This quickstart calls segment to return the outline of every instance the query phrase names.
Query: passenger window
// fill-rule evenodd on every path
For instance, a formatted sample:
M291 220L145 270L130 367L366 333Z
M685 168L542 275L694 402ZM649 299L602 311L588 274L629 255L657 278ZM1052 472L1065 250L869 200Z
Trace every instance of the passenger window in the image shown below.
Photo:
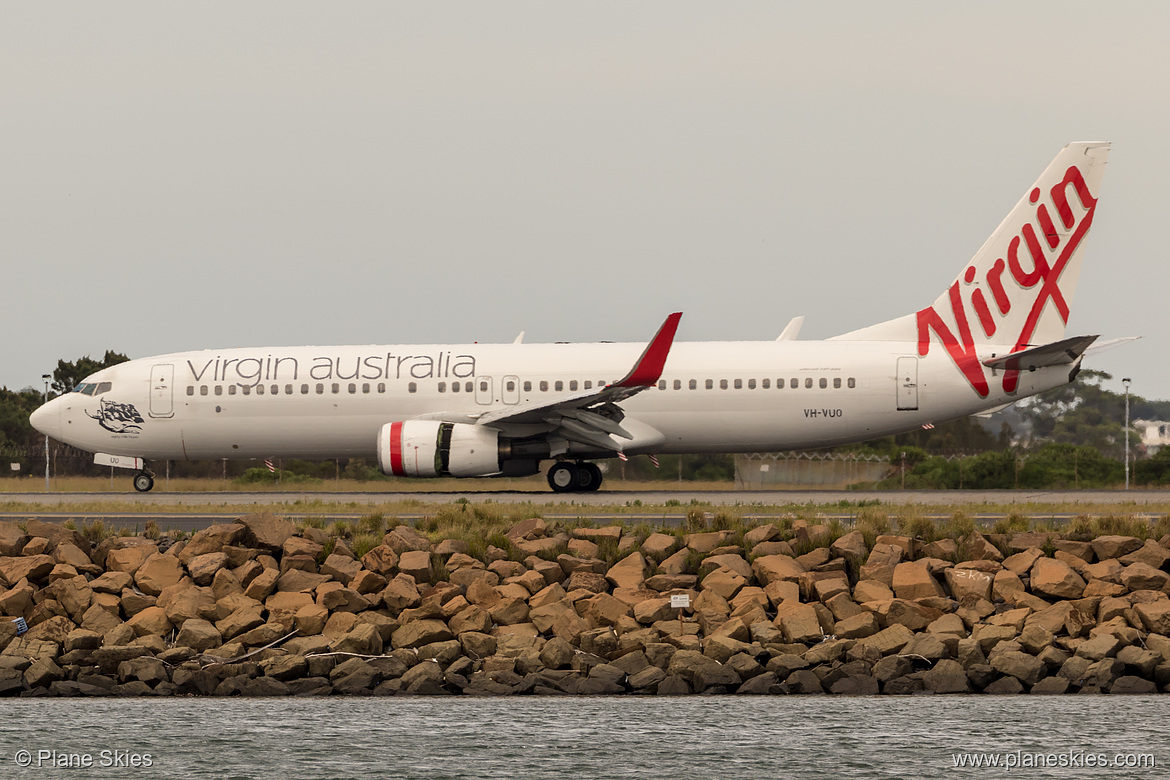
M467 381L464 386L465 392L469 393L473 391L473 384L471 381Z
M856 384L855 378L851 377L847 379L847 385L849 389L855 388Z
M586 390L592 389L592 384L593 384L591 380L585 380L583 386Z
M506 383L506 390L509 392L513 392L516 388L516 384L514 380L508 380Z
M677 390L681 390L682 386L681 380L677 379L673 381L673 389L677 391Z
M487 380L481 380L479 388L481 392L487 392L489 388Z
M217 396L222 396L223 392L223 387L217 384L214 388L214 394Z
M841 388L841 381L840 377L834 377L833 382L833 388L837 389Z
M279 395L280 392L279 385L273 384L270 389L271 390L271 394L275 395Z
M705 387L708 391L709 390L713 389L713 381L712 379L708 379L706 380L705 381Z
M300 389L301 394L308 394L310 390L310 389L308 384L302 384L301 387L301 391Z
M523 384L523 388L524 392L531 392L532 388L532 384L530 380L526 380Z
M451 389L453 393L457 393L461 392L461 382L453 382L451 385Z
M548 380L541 380L539 384L540 391L547 392L549 388Z
M316 386L316 393L319 394L324 394L324 384L319 382Z
M340 394L340 383L331 383L331 390L333 394Z
M805 379L805 387L808 388L812 388L813 386L813 378L809 377Z
M690 390L696 390L697 388L697 380L693 379L690 379L688 385Z
M228 385L228 395L237 395L237 385Z
M386 386L385 383L378 383L377 388L377 393L384 394L386 390Z
M819 385L820 389L825 389L828 385L827 379L822 376L819 380Z
M756 387L756 380L754 379L749 379L748 382L748 389L755 389Z
M290 395L294 394L294 388L292 384L286 384L285 389L285 394Z
M417 383L412 381L408 385L408 393L416 393L417 389Z
M734 380L734 389L743 389L743 380L738 378Z
M265 389L263 385L255 385L255 390L257 395L262 395L265 393Z
M723 379L721 380L720 381L720 389L724 390L728 389L728 380L724 379Z
M437 385L437 389L439 393L446 393L446 382L439 381Z
M248 385L242 385L241 390L242 394L246 396L251 394L252 387Z
M761 385L762 389L770 389L770 378L766 378L762 380Z
M351 394L356 394L357 390L356 383L348 383L348 392Z
M661 391L665 391L667 385L666 380L659 380L657 387Z
M204 396L208 395L208 386L204 385L205 386L200 386L200 396Z
M555 382L554 388L555 386L555 391L559 392L563 391L564 385L563 381L559 380Z
M790 379L790 385L789 383L790 388L795 389L799 387L799 379L794 377Z
M187 389L187 394L188 396L192 396L195 394L195 390L194 386L188 386Z

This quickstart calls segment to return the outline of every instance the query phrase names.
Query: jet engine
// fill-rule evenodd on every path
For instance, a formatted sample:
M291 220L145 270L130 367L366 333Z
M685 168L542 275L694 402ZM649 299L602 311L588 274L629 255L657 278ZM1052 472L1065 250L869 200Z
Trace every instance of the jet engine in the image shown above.
M499 431L489 427L429 420L409 420L385 424L378 434L377 451L380 468L386 475L420 477L452 476L459 477L490 476L502 473Z

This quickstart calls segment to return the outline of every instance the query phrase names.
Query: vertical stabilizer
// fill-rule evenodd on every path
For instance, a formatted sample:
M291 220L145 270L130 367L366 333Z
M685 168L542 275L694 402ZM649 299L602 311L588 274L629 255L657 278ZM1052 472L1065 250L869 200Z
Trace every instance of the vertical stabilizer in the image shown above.
M934 341L956 355L972 353L978 345L994 345L1014 351L1062 339L1080 272L1082 242L1092 223L1109 147L1107 142L1076 142L1064 147L946 290L929 306L915 313L835 337L841 340L890 340L918 342L920 354L925 355Z

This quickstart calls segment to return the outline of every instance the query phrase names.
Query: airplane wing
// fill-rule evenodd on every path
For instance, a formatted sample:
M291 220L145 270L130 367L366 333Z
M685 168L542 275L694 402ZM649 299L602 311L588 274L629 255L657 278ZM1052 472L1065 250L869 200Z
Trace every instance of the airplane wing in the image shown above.
M681 317L679 312L668 316L642 354L624 378L603 388L562 395L546 400L494 410L478 416L474 422L479 425L539 425L559 437L592 445L608 451L621 451L622 443L614 438L633 440L636 436L621 425L625 415L618 404L657 383L661 375Z
M983 364L996 370L1025 370L1042 367L1071 364L1077 361L1099 336L1079 336L983 360Z

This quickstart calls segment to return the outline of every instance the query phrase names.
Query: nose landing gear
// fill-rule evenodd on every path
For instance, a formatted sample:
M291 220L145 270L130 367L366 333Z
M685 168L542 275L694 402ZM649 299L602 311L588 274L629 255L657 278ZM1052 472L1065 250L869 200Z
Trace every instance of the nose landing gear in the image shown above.
M148 492L154 487L154 477L152 473L144 469L136 473L133 479L133 485L135 490L139 492Z
M599 467L595 464L588 462L578 462L560 461L553 465L548 472L548 483L554 492L590 492L598 490L603 480L603 476Z

